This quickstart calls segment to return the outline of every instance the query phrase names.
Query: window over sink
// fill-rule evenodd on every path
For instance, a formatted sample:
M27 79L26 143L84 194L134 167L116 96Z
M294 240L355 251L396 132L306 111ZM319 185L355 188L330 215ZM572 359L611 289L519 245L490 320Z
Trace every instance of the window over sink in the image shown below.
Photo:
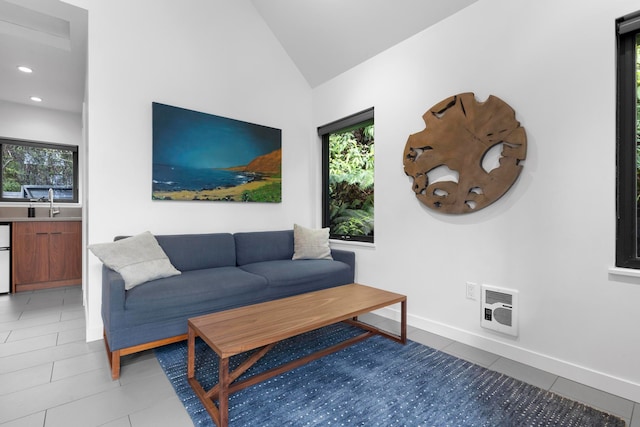
M49 196L49 189L53 189L53 200L58 203L63 202L78 203L78 146L8 139L0 139L0 163L1 167L0 182L1 192L0 201L7 202L22 202L47 201Z

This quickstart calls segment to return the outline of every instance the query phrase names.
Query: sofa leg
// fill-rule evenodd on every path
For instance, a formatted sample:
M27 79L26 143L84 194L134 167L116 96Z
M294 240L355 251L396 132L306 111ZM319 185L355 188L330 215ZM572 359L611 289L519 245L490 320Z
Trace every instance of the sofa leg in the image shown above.
M107 340L106 333L103 333L105 346L107 354L108 359L110 364L111 370L112 379L114 380L119 379L120 373L120 361L121 357L120 350L111 351Z
M187 338L187 334L179 335L166 338L137 345L123 348L113 351L110 349L106 333L104 333L104 341L107 354L111 369L112 379L115 380L119 378L121 365L121 357L139 352L156 348L165 345L186 340Z
M111 372L112 378L113 380L117 380L119 378L120 374L120 361L121 359L120 354L120 350L115 350L117 351L111 352L110 362L111 366Z

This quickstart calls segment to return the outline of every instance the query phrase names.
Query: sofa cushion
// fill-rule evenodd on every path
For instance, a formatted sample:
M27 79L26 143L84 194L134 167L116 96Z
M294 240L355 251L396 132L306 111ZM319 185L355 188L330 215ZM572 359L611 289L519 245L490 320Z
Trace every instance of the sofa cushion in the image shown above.
M157 241L164 250L174 266L181 271L186 271L231 266L236 266L235 242L232 234L228 233L210 233L208 234L160 235L156 236Z
M294 253L292 259L296 260L301 259L332 259L331 252L329 245L329 228L315 229L311 229L303 227L297 224L294 224Z
M154 236L148 231L138 235L108 243L91 244L87 247L106 265L121 274L125 283L125 289L129 290L140 284L157 279L181 274L178 270L174 267Z
M236 267L221 267L212 269L197 270L185 272L180 276L152 281L126 292L124 313L127 323L132 326L163 320L176 319L183 319L233 307L246 300L251 301L254 295L258 294L268 286L265 278L243 271Z
M340 261L328 260L276 260L249 264L239 267L243 270L263 277L267 280L270 287L275 287L294 286L299 287L303 290L309 289L314 290L324 287L329 283L335 286L352 283L352 272L350 266Z
M275 260L291 260L294 250L293 230L284 230L282 231L244 232L234 234L236 251L237 265L241 266L247 264Z

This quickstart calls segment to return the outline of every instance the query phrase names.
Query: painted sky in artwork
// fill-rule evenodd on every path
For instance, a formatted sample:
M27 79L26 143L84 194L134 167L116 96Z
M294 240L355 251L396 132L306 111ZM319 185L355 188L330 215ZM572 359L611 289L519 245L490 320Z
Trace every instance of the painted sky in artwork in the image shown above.
M157 103L153 103L153 165L177 166L187 168L225 168L246 165L257 157L281 148L281 130L232 119Z

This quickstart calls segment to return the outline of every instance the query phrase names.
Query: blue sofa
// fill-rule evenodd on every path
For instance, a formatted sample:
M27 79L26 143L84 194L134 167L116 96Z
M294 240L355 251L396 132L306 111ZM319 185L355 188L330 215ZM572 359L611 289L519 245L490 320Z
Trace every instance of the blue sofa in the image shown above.
M331 249L332 260L322 259L291 260L295 249L293 230L256 232L168 235L154 236L173 265L182 274L147 282L126 291L122 275L103 265L102 286L102 314L105 342L114 380L119 378L122 356L186 339L187 319L209 313L351 283L354 281L355 253L348 251Z

